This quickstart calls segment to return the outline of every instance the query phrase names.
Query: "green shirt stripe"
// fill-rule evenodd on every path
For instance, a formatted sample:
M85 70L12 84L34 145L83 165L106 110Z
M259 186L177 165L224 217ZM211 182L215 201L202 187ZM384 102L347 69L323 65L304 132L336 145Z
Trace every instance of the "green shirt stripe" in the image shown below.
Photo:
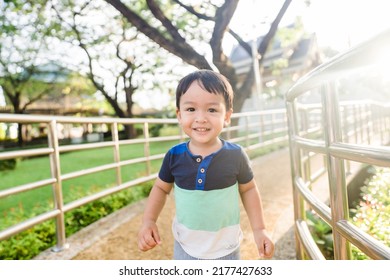
M239 224L240 220L239 198L238 185L236 184L227 188L208 191L194 190L189 190L183 189L175 185L174 191L175 197L177 221L192 230L199 230L215 232L225 227Z

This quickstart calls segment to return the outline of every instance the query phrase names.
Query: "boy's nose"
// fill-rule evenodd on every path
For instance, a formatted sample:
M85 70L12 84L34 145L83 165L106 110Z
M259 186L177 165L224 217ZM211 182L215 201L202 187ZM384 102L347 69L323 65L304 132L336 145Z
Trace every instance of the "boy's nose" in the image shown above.
M197 114L195 121L199 123L205 123L207 121L205 116L204 114L200 112L200 113Z

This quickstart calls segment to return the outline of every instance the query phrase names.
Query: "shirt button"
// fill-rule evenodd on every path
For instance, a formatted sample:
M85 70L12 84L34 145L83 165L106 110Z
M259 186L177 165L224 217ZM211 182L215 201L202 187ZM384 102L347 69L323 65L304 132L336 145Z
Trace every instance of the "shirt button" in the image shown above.
M196 158L196 160L198 163L201 162L201 158Z
M203 169L202 167L200 170L201 173L204 173L205 171L204 167Z
M198 183L200 184L204 181L202 179L198 179Z

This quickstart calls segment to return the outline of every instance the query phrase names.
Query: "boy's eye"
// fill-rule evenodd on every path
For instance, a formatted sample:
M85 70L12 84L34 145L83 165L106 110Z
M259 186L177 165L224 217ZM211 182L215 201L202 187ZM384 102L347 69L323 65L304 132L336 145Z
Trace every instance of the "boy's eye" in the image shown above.
M188 108L186 108L185 111L192 112L196 111L195 110L194 108L190 107Z
M213 108L211 108L207 111L214 113L215 112L217 112L217 110Z

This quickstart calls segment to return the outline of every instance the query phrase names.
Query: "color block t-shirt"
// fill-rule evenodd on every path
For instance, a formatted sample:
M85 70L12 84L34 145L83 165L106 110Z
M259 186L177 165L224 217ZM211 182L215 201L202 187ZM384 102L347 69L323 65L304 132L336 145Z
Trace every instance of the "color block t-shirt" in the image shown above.
M227 255L238 249L242 238L242 232L240 226L240 217L238 184L245 184L252 180L253 174L248 157L241 146L222 140L223 145L220 150L204 158L192 154L188 148L188 142L179 144L171 148L165 156L158 178L168 183L174 183L174 190L176 213L172 228L175 239L179 242L186 253L196 258L207 259L216 259Z

